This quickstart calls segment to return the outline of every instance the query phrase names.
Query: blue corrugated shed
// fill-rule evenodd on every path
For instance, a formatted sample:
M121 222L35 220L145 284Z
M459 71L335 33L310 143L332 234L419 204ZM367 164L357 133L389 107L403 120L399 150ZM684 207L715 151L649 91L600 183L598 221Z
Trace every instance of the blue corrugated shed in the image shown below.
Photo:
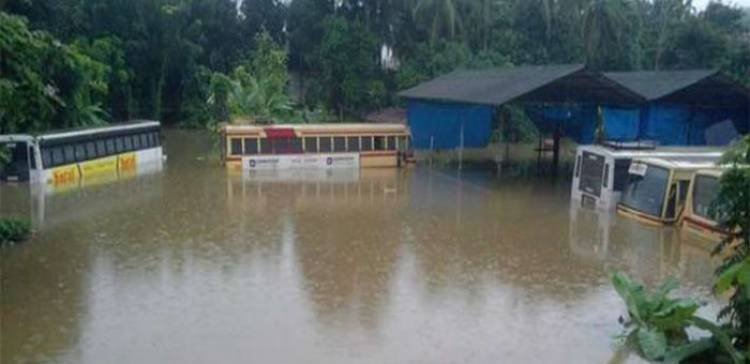
M465 147L484 147L489 142L492 132L492 118L494 108L513 102L523 104L530 118L541 131L550 134L558 130L580 143L593 143L597 120L597 109L601 104L605 123L606 138L615 141L651 140L663 145L713 145L726 144L738 134L750 132L750 90L726 77L716 70L703 70L603 73L590 72L580 65L563 65L559 66L532 66L480 71L467 71L455 72L424 83L400 93L408 102L408 119L414 139L414 146L419 149L429 149L433 141L435 150L460 147L462 129Z
M492 132L493 107L489 106L457 103L431 102L411 100L408 104L407 116L412 135L413 145L416 149L428 149L432 147L437 150L444 149L454 149L461 146L461 135L463 126L463 145L468 148L485 147L489 142Z
M625 108L613 106L602 106L606 138L613 141L627 141L650 140L666 146L693 145L726 145L739 134L748 133L747 111L742 109L714 108L703 108L657 102L653 102L639 108ZM573 106L539 106L526 108L527 114L538 128L545 133L552 134L559 125L563 134L570 137L580 144L589 144L593 142L597 121L597 105L575 105ZM714 128L714 125L729 121L721 128Z

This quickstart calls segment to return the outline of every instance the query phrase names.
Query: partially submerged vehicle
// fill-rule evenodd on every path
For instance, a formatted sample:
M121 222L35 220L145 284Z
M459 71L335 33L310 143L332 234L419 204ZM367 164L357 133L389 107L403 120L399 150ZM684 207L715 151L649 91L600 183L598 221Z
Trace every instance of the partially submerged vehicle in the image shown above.
M682 225L683 232L714 242L719 242L728 236L727 232L719 227L715 213L712 206L719 193L720 187L719 181L723 172L723 168L716 168L712 169L702 170L696 172L691 182L686 204L683 214Z
M134 174L145 165L151 163L161 163L164 157L161 142L161 123L154 121L138 121L116 125L42 133L37 135L0 135L0 147L5 149L9 160L0 171L0 181L43 183L59 189L64 187L103 178L114 178L123 174Z
M620 202L617 208L618 213L653 225L666 225L673 224L679 220L686 202L691 181L697 171L716 167L720 157L710 158L704 157L650 158L633 160L628 170L628 181L624 188Z
M669 158L703 158L707 160L719 160L725 148L709 147L656 147L651 144L611 144L609 145L586 145L577 147L576 159L571 189L571 203L582 206L607 210L614 210L620 201L623 190L628 181L628 172L632 160L654 157Z
M257 170L358 168L363 167L400 167L413 160L411 149L411 138L408 126L401 124L361 124L301 124L258 126L260 125L226 125L221 129L222 157L224 164L234 170L253 171Z

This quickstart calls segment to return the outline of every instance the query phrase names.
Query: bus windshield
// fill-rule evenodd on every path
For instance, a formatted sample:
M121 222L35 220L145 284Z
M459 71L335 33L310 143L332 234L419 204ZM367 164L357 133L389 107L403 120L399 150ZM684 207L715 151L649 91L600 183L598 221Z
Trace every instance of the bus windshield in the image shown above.
M715 216L712 215L710 209L711 205L718 194L719 188L718 178L713 176L698 175L695 179L693 193L693 212L697 215L706 219L715 220Z
M652 216L661 216L662 207L668 183L669 173L668 169L657 167L649 164L646 171L643 176L631 175L622 197L622 203L626 206Z

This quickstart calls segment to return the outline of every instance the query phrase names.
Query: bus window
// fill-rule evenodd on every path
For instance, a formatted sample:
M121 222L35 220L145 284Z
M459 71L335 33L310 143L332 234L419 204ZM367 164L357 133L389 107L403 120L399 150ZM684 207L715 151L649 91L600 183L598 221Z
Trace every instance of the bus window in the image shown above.
M693 193L693 209L695 214L704 218L715 220L717 217L712 215L712 204L719 192L719 179L715 177L711 176L698 175L695 179Z
M99 156L106 156L107 154L106 149L105 140L100 139L96 141L96 145L97 153Z
M616 159L614 169L614 178L613 187L614 191L621 192L623 191L628 180L629 173L630 159Z
M75 161L74 145L66 145L63 147L64 155L64 162L67 163L74 163Z
M668 187L669 171L664 168L649 165L644 176L639 176L631 175L630 180L623 193L622 200L622 204L636 210L652 216L661 216L665 193Z
M575 172L575 176L577 179L580 175L581 169L581 157L579 154L576 159Z
M302 139L297 137L292 138L288 139L289 144L288 147L288 153L298 154L303 152L302 145Z
M131 136L128 135L123 137L124 141L124 146L126 151L132 151L133 149L132 139Z
M75 157L76 161L84 161L87 159L86 156L85 147L83 143L79 143L75 145Z
M361 148L359 148L363 151L371 151L372 149L372 137L370 136L364 136L362 137L361 138Z
M358 152L360 149L360 138L358 137L349 137L348 136L347 141L348 150L352 152Z
M46 168L52 166L52 153L50 149L49 148L45 148L41 150L42 156L42 160L43 168Z
M317 138L313 137L305 137L304 140L305 152L310 153L317 153L318 151Z
M257 138L245 138L244 141L244 154L247 155L253 155L258 154L258 147Z
M323 153L332 151L331 146L331 138L329 137L320 137L319 142L319 146L320 152L324 152Z
M63 164L65 161L63 149L62 147L54 147L51 152L52 156L52 162L51 166L57 166Z
M115 138L115 151L116 153L120 153L124 151L124 141L122 137L119 137Z
M397 145L398 150L402 151L406 151L407 150L406 137L404 136L399 136L398 139L398 147Z
M106 150L108 155L112 155L116 153L115 142L116 141L112 138L110 138L106 140Z
M91 142L87 142L86 144L86 148L88 159L94 159L98 157L95 143L93 141Z
M680 181L679 184L679 200L678 200L680 204L683 204L686 200L689 187L690 181Z
M272 146L270 141L266 138L264 138L260 139L261 154L272 154Z
M385 148L385 137L381 136L375 136L374 139L374 150L384 150Z
M34 149L34 147L30 145L28 147L28 152L30 169L36 169L36 157Z
M333 139L334 151L337 152L345 152L346 150L346 139L343 137L334 137Z
M387 149L390 150L396 150L396 140L395 136L389 136L387 139Z
M600 198L602 182L601 179L604 173L603 169L605 160L604 156L599 155L587 152L583 152L581 166L581 175L579 183L579 189Z
M10 159L4 166L0 167L0 179L5 180L24 181L29 179L29 153L30 148L27 148L27 143L23 142L16 143L11 142L6 144L0 144L0 148L4 149Z
M133 142L133 146L134 150L141 150L142 148L141 142L140 139L140 135L133 135L132 138Z
M238 138L231 138L230 141L230 154L233 155L241 155L242 153L242 139Z

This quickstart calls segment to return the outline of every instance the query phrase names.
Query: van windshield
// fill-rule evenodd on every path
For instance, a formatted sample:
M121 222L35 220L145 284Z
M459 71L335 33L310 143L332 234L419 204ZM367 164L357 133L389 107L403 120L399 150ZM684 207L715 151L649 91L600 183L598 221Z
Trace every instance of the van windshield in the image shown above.
M661 216L662 207L666 190L668 185L669 171L664 168L648 165L645 174L641 176L631 174L629 182L625 189L622 198L622 204L628 207L649 215L656 216Z
M719 188L718 178L713 176L708 176L700 175L695 178L693 193L693 212L697 215L704 218L712 220L717 219L710 212L711 205L718 194Z

